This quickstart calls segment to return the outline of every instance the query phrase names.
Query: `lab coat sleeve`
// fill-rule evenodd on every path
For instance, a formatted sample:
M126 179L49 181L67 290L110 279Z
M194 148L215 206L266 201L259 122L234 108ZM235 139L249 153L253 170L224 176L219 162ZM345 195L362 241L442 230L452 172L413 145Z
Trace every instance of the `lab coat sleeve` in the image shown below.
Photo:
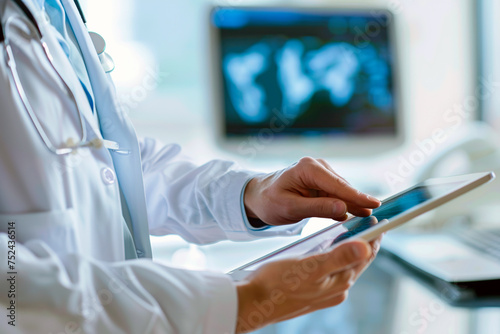
M261 229L253 229L248 223L241 206L241 195L248 180L260 173L243 170L233 162L218 160L213 160L201 165L197 165L181 152L180 146L175 144L163 145L156 140L145 138L140 141L146 194L147 206L151 234L155 235L178 234L188 241L200 244L214 242L226 239L237 241L283 235L293 235L300 232L305 222L288 226L272 227Z
M8 268L7 253L10 239L6 233L0 233L0 254L5 261L0 261L2 276L0 281L1 333L122 333L229 334L235 331L237 312L237 296L234 284L226 275L206 272L197 272L165 267L146 259L112 263L100 262L75 255L58 255L44 244L38 241L31 241L23 245L16 242L14 268ZM17 274L8 274L13 271Z

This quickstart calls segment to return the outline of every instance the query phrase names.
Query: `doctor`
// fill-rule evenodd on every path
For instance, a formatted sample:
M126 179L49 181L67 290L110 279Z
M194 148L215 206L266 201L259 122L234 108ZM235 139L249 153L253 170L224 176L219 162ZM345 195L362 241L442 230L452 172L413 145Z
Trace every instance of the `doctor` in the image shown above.
M352 241L322 255L283 260L265 266L246 281L235 283L223 274L188 271L166 267L151 261L150 235L178 234L190 242L209 243L225 239L242 240L298 233L303 226L302 219L313 216L345 219L347 212L364 216L380 204L378 200L355 190L324 161L306 157L289 168L267 175L240 170L231 162L214 160L200 166L195 165L182 155L177 145L163 145L152 139L138 140L130 121L120 108L110 79L100 62L75 2L71 0L0 0L1 28L0 39L0 269L2 277L0 285L0 333L223 333L248 332L263 326L337 304L344 300L350 287L376 254L379 242Z

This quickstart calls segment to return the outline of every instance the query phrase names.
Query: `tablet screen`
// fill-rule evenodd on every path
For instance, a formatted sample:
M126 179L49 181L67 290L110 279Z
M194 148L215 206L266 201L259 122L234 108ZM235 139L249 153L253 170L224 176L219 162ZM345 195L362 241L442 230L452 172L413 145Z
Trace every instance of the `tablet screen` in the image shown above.
M282 257L295 256L321 252L331 247L335 244L350 237L355 236L369 229L383 220L390 220L425 202L444 195L453 191L468 183L469 182L455 182L436 184L431 184L427 182L422 183L398 195L385 200L379 208L373 210L372 215L368 217L354 217L342 223L338 223L328 227L312 235L300 240L250 264L244 270L255 270L256 268L269 260L275 260Z

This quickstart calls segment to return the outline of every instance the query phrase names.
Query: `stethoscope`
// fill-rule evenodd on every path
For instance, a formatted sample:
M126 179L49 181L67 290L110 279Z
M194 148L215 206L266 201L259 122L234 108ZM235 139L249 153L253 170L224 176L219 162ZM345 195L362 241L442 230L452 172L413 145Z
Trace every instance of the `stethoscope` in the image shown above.
M4 50L11 77L25 109L46 147L53 153L57 155L65 155L77 152L78 149L85 148L94 148L99 149L105 147L111 150L121 153L118 143L111 141L98 138L87 140L87 133L83 115L79 107L76 99L72 91L59 72L56 68L53 62L53 58L45 41L39 25L28 7L20 0L13 0L35 27L44 53L52 68L64 85L73 101L78 112L78 116L80 125L81 137L77 143L71 137L62 147L55 147L47 135L35 114L24 89L21 83L11 45L7 37L9 28L13 17L7 19L4 27L0 21L0 44L4 43ZM108 73L114 69L114 64L110 56L105 53L105 43L103 38L99 35L95 33L89 33L95 47L104 70ZM86 20L78 0L74 0L77 8L84 23L86 23Z

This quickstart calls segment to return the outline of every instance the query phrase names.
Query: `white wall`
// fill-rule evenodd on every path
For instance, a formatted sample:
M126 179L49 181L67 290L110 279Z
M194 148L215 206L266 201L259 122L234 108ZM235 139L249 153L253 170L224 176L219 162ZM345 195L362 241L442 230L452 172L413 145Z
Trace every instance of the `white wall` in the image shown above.
M108 49L118 65L114 75L125 104L141 134L152 134L166 141L176 141L188 147L196 155L204 156L213 143L206 136L210 138L211 130L206 128L212 113L208 100L206 61L206 1L200 0L147 0L108 0L104 2L87 0L87 14L89 27L101 33L108 40ZM444 118L445 112L451 108L474 102L467 96L473 96L474 89L473 70L473 34L471 9L473 0L357 0L353 1L293 1L299 3L335 5L383 5L393 10L397 17L404 92L405 111L409 117L409 128L416 139L427 138L437 128L447 128L454 123ZM242 0L219 0L218 4L233 5L243 5L251 2ZM162 76L156 78L156 88L152 89L150 72L159 68Z

